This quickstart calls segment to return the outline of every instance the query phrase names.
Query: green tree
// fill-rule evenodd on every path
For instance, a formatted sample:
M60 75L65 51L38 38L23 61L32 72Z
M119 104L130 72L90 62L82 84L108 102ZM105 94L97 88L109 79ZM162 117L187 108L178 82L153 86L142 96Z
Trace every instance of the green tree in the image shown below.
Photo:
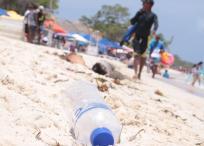
M53 9L57 9L58 7L58 1L60 0L34 0L36 4L45 6L45 7Z
M179 66L186 67L192 67L193 65L193 63L186 61L180 58L178 55L174 55L175 61L174 60L174 65L172 66L179 67Z
M101 9L93 16L92 17L82 16L80 19L81 22L96 30L98 30L104 34L104 36L112 40L118 41L120 40L122 35L127 27L129 19L129 13L128 8L122 6L118 4L112 6L108 5L103 5Z

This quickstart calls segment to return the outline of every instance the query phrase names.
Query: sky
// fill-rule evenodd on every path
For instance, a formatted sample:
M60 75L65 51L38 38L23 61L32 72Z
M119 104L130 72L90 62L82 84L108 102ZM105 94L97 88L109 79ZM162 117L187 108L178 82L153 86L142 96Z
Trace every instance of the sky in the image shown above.
M164 33L165 38L169 39L173 36L174 37L173 42L170 47L171 52L179 55L183 59L193 62L199 62L200 60L204 60L204 4L204 0L155 0L155 4L153 8L153 12L155 12L158 16L159 22L159 26L158 33ZM132 18L135 14L142 6L141 0L60 0L60 6L57 15L62 18L71 20L75 20L79 19L82 15L91 16L95 15L97 11L101 8L102 5L109 5L120 4L125 7L129 8L130 16Z

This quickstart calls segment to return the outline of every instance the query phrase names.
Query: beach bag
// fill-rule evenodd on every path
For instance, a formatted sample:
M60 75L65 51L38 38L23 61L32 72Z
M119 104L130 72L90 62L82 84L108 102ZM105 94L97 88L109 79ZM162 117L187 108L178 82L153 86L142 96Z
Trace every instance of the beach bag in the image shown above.
M137 27L137 24L133 25L129 26L129 27L127 31L124 35L122 39L123 42L128 42L131 38L135 31Z

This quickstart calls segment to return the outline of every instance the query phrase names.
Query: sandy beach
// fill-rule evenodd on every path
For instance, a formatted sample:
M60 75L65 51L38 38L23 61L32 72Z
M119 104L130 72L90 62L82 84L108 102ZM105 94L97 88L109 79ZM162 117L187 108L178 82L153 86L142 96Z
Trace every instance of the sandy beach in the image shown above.
M195 95L182 89L162 81L152 79L150 74L144 73L141 81L123 80L118 84L114 83L112 79L96 74L90 70L93 64L102 58L81 54L86 62L86 66L72 64L63 59L64 51L52 48L29 44L17 39L14 39L8 35L4 35L6 31L0 31L0 66L1 70L0 75L0 113L1 111L0 122L1 127L0 134L0 146L77 146L76 142L73 138L70 132L72 119L71 111L72 107L67 99L66 108L63 104L64 96L63 91L66 90L66 84L72 80L85 80L97 85L96 78L104 79L109 91L101 92L101 95L113 111L123 126L120 142L119 146L204 146L204 98ZM105 59L115 65L117 69L130 77L133 75L133 70L128 69L125 65L116 61Z

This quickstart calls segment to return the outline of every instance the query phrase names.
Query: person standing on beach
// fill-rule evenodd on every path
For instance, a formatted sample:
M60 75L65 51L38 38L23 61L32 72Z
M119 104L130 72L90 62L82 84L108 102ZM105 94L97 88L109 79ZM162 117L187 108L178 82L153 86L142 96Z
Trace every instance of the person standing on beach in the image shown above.
M28 15L27 16L28 31L28 42L33 43L35 37L37 25L36 13L35 6L31 6L30 9L30 11Z
M154 25L154 28L152 33L154 36L158 28L158 22L157 15L152 12L152 8L154 4L154 1L152 0L142 0L143 4L143 8L137 12L135 16L130 20L131 24L133 25L137 24L137 26L135 30L135 36L132 43L134 50L135 57L134 60L134 64L135 74L134 78L138 78L139 79L141 78L141 74L146 61L146 53L148 42L148 36L150 35L152 26ZM138 69L138 65L139 67L139 72Z
M203 64L203 62L199 62L198 64L193 65L192 70L193 81L192 82L192 86L194 86L197 80L198 81L200 86L201 81L201 76L200 78L201 74L200 76L200 70Z
M41 5L41 7L40 5L37 11L37 32L38 44L40 44L41 38L41 32L44 22L46 18L45 17L44 10L44 6Z
M29 38L28 34L29 30L28 25L28 17L32 9L32 7L33 6L29 5L28 4L27 9L24 14L24 18L23 22L24 26L24 34L27 42L28 40L29 42Z
M161 59L160 61L161 57L161 53L165 51L164 49L164 45L162 41L160 41L160 36L158 35L156 35L154 39L153 39L149 45L149 58L150 62L149 60L150 64L149 62L150 65L149 65L152 71L152 78L156 77L154 76L158 73L158 69Z

